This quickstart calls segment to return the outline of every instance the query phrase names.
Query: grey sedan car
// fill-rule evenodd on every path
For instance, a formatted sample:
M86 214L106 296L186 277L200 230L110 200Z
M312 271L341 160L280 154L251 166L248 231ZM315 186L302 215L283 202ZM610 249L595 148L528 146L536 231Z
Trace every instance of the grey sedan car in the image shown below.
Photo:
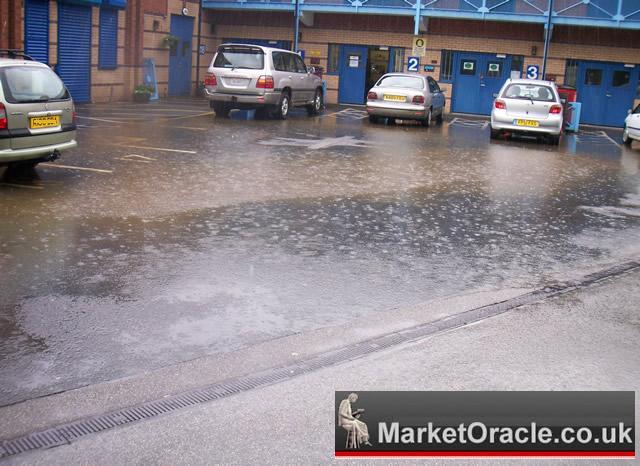
M443 92L433 78L416 74L389 73L384 75L368 93L367 98L367 110L370 122L375 123L381 118L386 118L408 120L418 120L425 126L429 127L434 119L440 123L443 118L446 99Z
M558 145L563 126L563 108L555 83L548 81L520 79L518 80L507 80L499 93L499 97L495 100L491 115L491 138L495 139L504 134L524 134L534 136L546 136L551 144Z

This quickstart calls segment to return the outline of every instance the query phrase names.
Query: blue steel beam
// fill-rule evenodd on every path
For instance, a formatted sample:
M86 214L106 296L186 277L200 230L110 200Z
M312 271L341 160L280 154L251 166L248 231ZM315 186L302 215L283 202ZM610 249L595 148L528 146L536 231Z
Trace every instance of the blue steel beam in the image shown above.
M450 18L534 23L545 24L547 20L546 8L540 8L540 0L496 0L490 5L487 0L460 0L459 7L455 9L440 8L441 0L300 0L300 12L355 14L368 14L410 16L414 16L416 32L421 18ZM581 0L574 0L570 3L564 2L561 8L554 8L552 20L554 24L629 29L640 29L640 10L634 7L640 5L640 0L590 0L588 4ZM295 9L295 0L202 0L203 7L213 9L269 11L289 11L293 13ZM498 9L510 6L513 11L517 5L527 9L531 12L502 11Z

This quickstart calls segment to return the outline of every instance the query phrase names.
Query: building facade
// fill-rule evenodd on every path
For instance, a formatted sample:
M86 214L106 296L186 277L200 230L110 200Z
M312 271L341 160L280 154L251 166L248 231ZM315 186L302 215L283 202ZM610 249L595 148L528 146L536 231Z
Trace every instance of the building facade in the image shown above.
M438 80L448 95L447 111L488 115L494 95L506 78L517 74L541 77L546 35L551 35L545 78L577 88L584 123L618 126L640 96L640 0L297 0L255 0L184 0L7 0L0 2L0 48L23 49L37 59L48 63L60 74L78 102L100 102L130 99L136 85L152 84L159 97L195 94L218 45L231 40L289 48L297 46L308 64L322 68L327 85L327 103L364 104L367 89L386 71L403 71L427 74Z
M231 40L289 45L294 41L294 17L297 10L300 19L298 46L308 64L323 67L328 85L328 103L364 104L368 89L382 73L389 71L406 71L426 74L435 78L448 93L448 111L489 115L495 93L512 73L541 77L546 33L550 31L546 78L577 88L582 107L582 122L601 125L621 126L628 110L640 96L640 0L554 0L550 16L548 0L299 0L297 9L292 0L202 0L214 36L212 45Z

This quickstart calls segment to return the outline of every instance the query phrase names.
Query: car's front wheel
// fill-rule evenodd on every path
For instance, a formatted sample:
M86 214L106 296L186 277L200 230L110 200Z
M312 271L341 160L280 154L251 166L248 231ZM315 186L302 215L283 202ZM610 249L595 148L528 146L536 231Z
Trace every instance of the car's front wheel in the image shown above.
M629 127L625 126L623 132L622 138L623 142L626 146L631 146L631 145L633 141L629 134L628 128Z
M211 105L217 117L226 118L228 117L231 110L231 108L225 104L223 103L216 102L212 102Z
M427 113L426 118L423 120L421 120L422 125L425 127L427 127L431 126L432 120L432 109L430 108Z
M314 99L312 103L306 106L307 112L309 116L315 116L319 114L322 108L323 104L323 94L321 89L317 89L315 93Z
M289 113L290 107L290 97L287 92L283 92L274 112L273 115L275 118L283 120L287 119Z

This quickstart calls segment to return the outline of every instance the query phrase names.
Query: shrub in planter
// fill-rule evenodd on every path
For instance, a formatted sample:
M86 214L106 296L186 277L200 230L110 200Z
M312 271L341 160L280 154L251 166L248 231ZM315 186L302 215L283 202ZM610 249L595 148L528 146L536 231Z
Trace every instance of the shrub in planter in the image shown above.
M139 102L149 102L151 96L154 90L154 89L148 86L144 85L139 85L134 88L134 101Z

